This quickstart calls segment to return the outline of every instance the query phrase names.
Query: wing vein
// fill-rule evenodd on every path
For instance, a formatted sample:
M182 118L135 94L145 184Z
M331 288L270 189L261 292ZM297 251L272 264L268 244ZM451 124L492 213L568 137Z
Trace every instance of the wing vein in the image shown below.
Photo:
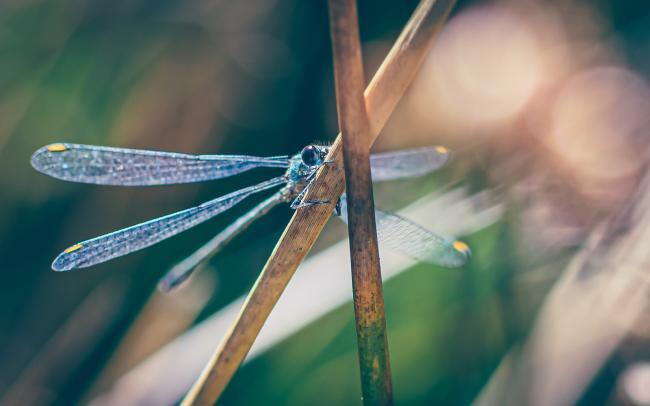
M71 269L88 267L145 248L175 235L199 224L234 206L252 194L286 183L285 177L277 177L259 184L248 187L214 199L197 206L151 220L76 244L59 255L52 264L52 268L57 271L66 271Z
M33 167L40 172L59 179L76 182L106 185L137 186L190 183L229 177L256 168L264 167L273 168L286 168L289 161L288 157L262 157L239 155L194 155L169 152L129 149L65 143L48 145L36 151L33 155L31 161Z

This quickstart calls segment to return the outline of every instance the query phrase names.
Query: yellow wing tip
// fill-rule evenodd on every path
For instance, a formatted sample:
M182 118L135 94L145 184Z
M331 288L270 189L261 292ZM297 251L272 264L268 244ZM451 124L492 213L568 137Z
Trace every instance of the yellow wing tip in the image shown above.
M449 151L450 150L443 146L437 146L436 149L437 152L441 154L445 154L449 152Z
M67 148L64 144L60 143L56 143L47 146L47 151L52 152L61 152L67 150Z
M83 246L82 244L76 244L72 246L71 246L64 250L64 253L70 253L78 250L84 247Z
M471 251L468 245L465 243L459 240L457 240L453 242L452 246L458 251L465 253L470 253Z

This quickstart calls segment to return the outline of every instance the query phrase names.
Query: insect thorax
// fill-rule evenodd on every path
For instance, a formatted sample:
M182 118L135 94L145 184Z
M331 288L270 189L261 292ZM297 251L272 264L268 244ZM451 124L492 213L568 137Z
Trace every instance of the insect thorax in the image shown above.
M309 182L309 179L314 173L321 166L328 151L328 147L324 146L311 146L319 152L320 158L317 165L309 166L303 161L302 152L296 154L291 158L289 166L285 175L287 179L287 185L283 192L287 197L289 199L298 195L306 186Z

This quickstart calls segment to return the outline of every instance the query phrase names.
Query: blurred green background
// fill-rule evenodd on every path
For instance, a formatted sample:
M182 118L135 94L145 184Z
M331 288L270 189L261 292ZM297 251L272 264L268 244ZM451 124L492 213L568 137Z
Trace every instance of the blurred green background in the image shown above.
M121 375L104 369L130 341L123 340L127 332L144 349L116 370L122 371L249 290L291 214L287 206L275 209L213 259L213 267L184 292L183 312L167 304L154 312L159 323L147 334L137 315L155 298L156 281L170 267L256 203L252 200L186 233L138 253L82 271L53 273L49 265L61 249L82 240L193 205L277 174L265 169L205 184L146 188L119 188L65 183L37 173L28 163L34 149L59 141L185 152L278 155L294 153L313 141L331 142L337 130L326 2L293 0L203 1L0 0L0 328L0 399L21 404L85 404ZM499 222L465 237L475 256L466 270L450 271L419 264L385 284L389 339L396 403L401 404L471 404L508 351L524 341L548 289L596 223L623 203L640 175L650 115L646 78L650 70L650 3L639 1L565 1L511 2L460 1L448 27L376 146L381 150L442 143L456 151L456 160L438 175L378 189L381 206L397 209L429 191L464 186L472 192L493 190L507 210ZM352 305L348 302L241 368L224 395L222 404L360 404L360 389ZM418 2L360 1L359 12L367 75L370 79ZM620 374L631 363L648 357L648 335L640 334L630 346L614 352L580 398L583 404L623 403L618 389ZM344 228L329 227L317 245L317 251L342 237Z

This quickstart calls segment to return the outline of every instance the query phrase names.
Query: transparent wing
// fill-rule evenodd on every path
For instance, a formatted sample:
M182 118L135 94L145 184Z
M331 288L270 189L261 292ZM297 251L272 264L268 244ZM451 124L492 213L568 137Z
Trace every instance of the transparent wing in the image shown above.
M76 268L88 267L145 248L175 235L209 219L222 212L232 207L254 193L286 183L284 177L278 177L268 181L242 189L204 203L198 206L155 219L76 244L68 248L53 261L52 268L56 271L66 271Z
M196 251L185 259L176 265L160 280L158 285L160 290L164 292L169 292L186 280L197 270L201 267L230 241L256 220L266 214L274 207L286 199L281 193L276 193L265 200L239 218Z
M427 262L439 266L454 268L463 266L472 254L469 247L461 241L444 238L421 226L393 213L388 213L376 210L377 237L380 244L394 250L401 252L415 260ZM347 223L347 204L344 193L341 198L341 219Z
M227 177L258 167L271 167L286 168L288 164L288 157L274 157L266 158L251 156L223 155L194 155L166 152L96 146L65 143L59 143L42 147L34 153L31 159L32 166L37 170L52 177L68 181L106 185L121 185L125 186L156 185L197 182Z
M371 155L370 160L373 181L383 181L414 177L421 176L431 172L443 166L450 159L450 151L443 147L438 146L436 147L427 147L374 154Z

